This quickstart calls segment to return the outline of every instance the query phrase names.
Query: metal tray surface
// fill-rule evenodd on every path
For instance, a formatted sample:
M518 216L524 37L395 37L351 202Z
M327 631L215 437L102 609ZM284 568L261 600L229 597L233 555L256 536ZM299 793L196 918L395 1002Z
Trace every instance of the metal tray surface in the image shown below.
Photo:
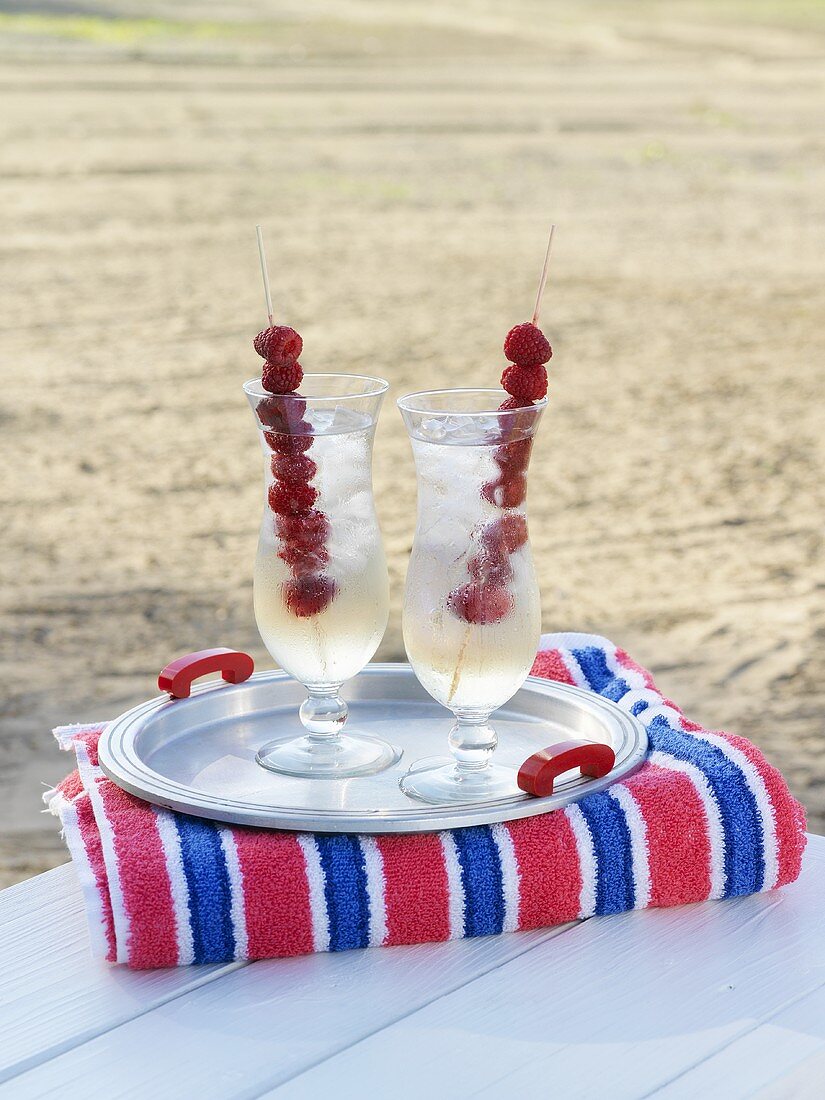
M643 763L648 739L642 723L609 701L575 687L532 677L491 720L499 735L496 761L517 766L539 749L573 737L611 744L616 754L616 767L603 779L584 778L575 770L558 778L554 794L543 799L520 794L510 799L467 805L435 806L409 798L398 788L401 775L422 758L447 756L447 736L453 716L429 697L406 664L370 664L344 687L350 710L348 727L385 738L404 749L399 762L377 775L338 780L310 780L279 775L261 768L255 761L255 750L274 737L303 732L297 713L306 691L283 671L259 672L240 685L207 683L194 687L189 699L173 700L166 694L127 711L107 727L98 744L101 769L120 787L147 801L172 810L214 820L274 829L344 833L428 832L526 817L558 809L627 775Z

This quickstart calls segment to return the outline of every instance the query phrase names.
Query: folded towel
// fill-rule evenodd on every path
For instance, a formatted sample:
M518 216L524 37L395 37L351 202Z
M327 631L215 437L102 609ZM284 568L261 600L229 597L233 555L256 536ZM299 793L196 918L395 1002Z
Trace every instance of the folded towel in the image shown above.
M650 674L604 638L580 634L544 635L532 674L592 690L638 716L648 729L650 756L635 774L560 811L511 822L429 834L376 836L300 834L221 825L156 808L120 790L98 767L97 744L103 725L64 727L54 731L62 748L75 750L78 769L46 798L59 818L83 888L95 953L111 961L142 968L296 955L308 952L435 941L542 927L591 916L749 894L782 886L798 877L805 840L805 816L780 775L747 739L703 730L657 692Z

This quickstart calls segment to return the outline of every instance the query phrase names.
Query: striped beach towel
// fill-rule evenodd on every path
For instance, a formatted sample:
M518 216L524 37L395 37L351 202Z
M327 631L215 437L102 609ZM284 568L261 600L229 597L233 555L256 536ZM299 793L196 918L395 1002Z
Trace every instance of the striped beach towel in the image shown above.
M604 638L580 634L544 635L532 674L590 689L638 716L649 732L648 760L632 776L559 811L513 822L419 835L374 836L299 834L220 825L153 807L121 790L101 773L96 756L101 725L64 727L55 731L60 746L76 753L77 770L46 797L51 810L58 815L83 888L94 953L116 963L145 968L297 955L310 952L447 940L548 926L579 918L749 894L782 886L798 877L804 845L804 814L780 775L747 739L701 729L657 691L650 674Z

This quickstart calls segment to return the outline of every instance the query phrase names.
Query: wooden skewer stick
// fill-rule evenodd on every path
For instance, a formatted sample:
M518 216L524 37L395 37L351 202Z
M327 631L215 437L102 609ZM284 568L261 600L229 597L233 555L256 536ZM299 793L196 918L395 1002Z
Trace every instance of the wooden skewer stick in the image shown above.
M553 223L550 228L548 240L532 318L532 324L537 327L539 318L543 294L546 286L553 236L556 227ZM466 651L470 638L470 625L468 624L460 647L447 699L447 706L449 707L458 689L465 659Z
M546 284L553 237L556 226L553 223L550 228L546 251L535 303L535 306L532 318L532 324L537 327L539 319L542 299Z
M274 325L272 303L268 273L261 225L256 225L256 232L260 261L265 297L266 309L270 328Z

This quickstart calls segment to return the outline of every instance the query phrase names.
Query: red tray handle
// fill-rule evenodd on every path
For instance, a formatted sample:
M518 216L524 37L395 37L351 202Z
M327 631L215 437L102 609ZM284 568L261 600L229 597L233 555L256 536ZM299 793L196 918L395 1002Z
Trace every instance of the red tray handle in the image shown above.
M543 749L529 757L520 768L517 781L520 789L533 796L544 797L553 793L555 779L565 771L578 767L583 775L599 778L607 775L615 765L615 751L606 744L571 739Z
M246 653L221 647L191 653L174 660L163 669L158 678L158 686L161 691L167 692L174 698L187 698L190 694L192 682L202 676L215 672L220 672L224 680L230 683L240 683L248 679L254 670L254 660Z

